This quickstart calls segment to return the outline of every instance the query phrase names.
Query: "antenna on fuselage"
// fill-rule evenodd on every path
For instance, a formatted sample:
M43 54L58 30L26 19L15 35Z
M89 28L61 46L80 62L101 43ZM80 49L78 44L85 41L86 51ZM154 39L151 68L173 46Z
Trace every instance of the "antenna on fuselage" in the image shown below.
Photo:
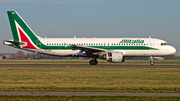
M73 37L76 38L76 36Z
M148 37L151 39L151 36Z

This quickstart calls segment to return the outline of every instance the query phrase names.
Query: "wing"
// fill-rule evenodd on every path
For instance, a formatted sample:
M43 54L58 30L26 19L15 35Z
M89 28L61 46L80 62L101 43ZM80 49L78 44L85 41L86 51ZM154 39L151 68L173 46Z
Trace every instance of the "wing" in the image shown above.
M79 50L83 51L88 55L99 52L106 52L108 50L104 49L97 48L85 46L75 45L73 45L73 49L75 50Z

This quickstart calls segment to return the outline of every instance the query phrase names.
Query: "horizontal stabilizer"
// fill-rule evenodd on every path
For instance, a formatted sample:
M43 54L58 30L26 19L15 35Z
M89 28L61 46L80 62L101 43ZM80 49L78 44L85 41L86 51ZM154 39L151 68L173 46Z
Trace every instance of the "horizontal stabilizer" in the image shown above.
M7 40L6 40L2 42L4 43L2 44L10 45L8 44L19 45L26 45L26 43L24 42L18 42Z

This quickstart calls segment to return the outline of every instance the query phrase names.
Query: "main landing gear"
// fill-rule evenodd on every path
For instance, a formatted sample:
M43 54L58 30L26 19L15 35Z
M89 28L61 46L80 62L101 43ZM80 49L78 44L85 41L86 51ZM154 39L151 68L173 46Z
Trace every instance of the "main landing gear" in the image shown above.
M89 64L90 62L90 65L97 65L98 63L99 62L95 59L97 58L90 60Z
M150 61L150 65L154 65L153 58L153 56L151 56L150 59L151 63Z

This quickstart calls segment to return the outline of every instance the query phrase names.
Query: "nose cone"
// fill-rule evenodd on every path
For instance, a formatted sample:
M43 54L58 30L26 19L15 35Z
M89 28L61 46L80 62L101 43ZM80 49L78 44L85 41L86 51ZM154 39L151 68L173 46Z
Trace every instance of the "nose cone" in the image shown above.
M176 49L175 48L171 46L170 50L171 54L175 54L176 53Z

